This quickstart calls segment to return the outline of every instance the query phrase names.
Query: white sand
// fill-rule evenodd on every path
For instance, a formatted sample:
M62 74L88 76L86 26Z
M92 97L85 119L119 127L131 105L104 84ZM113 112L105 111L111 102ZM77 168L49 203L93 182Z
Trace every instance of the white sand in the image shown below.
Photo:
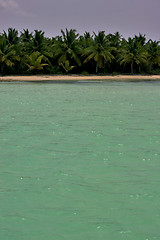
M160 75L125 75L107 76L97 76L91 75L87 76L73 75L52 75L54 76L48 75L34 75L32 76L6 76L0 77L0 81L40 81L87 81L91 80L92 81L96 80L105 81L109 80L118 81L133 81L156 80L160 80Z

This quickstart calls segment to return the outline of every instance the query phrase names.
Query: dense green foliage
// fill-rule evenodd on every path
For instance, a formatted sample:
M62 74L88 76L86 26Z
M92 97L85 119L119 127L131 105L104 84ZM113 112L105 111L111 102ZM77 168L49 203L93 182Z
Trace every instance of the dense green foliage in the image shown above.
M101 31L96 34L91 35L89 32L85 32L83 36L81 36L73 29L70 30L66 29L65 31L61 30L61 36L51 38L47 38L44 36L44 32L36 30L31 34L28 29L25 29L19 34L17 30L9 27L8 32L3 32L0 36L0 75L19 74L59 74L66 73L89 74L93 74L97 73L104 74L129 74L140 73L144 74L147 73L160 74L160 48L159 41L152 41L151 39L147 42L145 35L140 34L131 38L125 39L118 33L105 35L105 31Z

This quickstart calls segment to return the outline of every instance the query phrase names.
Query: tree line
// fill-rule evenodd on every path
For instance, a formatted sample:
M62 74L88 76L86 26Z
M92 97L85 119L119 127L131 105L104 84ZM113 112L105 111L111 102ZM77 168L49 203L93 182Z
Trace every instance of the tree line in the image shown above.
M160 41L154 41L151 39L147 41L146 36L142 34L136 35L132 38L130 36L127 40L121 36L119 32L112 34L105 34L105 31L99 31L98 34L94 33L85 32L84 35L79 35L75 29L65 29L65 31L61 30L61 34L62 35L50 38L44 36L44 32L40 30L35 30L33 33L26 29L19 33L15 28L9 28L8 31L4 31L0 35L0 75L19 74L62 74L66 73L81 74L137 74L160 74Z

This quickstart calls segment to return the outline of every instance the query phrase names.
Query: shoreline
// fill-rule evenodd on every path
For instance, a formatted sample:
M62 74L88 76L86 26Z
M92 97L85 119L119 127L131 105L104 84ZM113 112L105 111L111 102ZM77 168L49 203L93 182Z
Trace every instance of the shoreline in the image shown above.
M160 81L160 75L125 75L107 76L88 75L87 76L75 75L33 75L31 76L6 76L0 77L0 82L12 82L17 81L21 82L25 81L30 82L39 82L54 81L58 82L63 81L86 81Z

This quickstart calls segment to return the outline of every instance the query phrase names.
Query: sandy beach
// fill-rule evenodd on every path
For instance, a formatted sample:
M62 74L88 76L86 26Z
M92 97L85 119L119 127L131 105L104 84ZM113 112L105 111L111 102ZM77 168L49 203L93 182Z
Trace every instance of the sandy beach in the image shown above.
M155 80L160 81L160 75L125 75L107 76L88 75L87 76L73 75L37 75L33 76L6 76L0 77L0 81L6 82L23 81L29 81L33 82L40 81L157 81Z

